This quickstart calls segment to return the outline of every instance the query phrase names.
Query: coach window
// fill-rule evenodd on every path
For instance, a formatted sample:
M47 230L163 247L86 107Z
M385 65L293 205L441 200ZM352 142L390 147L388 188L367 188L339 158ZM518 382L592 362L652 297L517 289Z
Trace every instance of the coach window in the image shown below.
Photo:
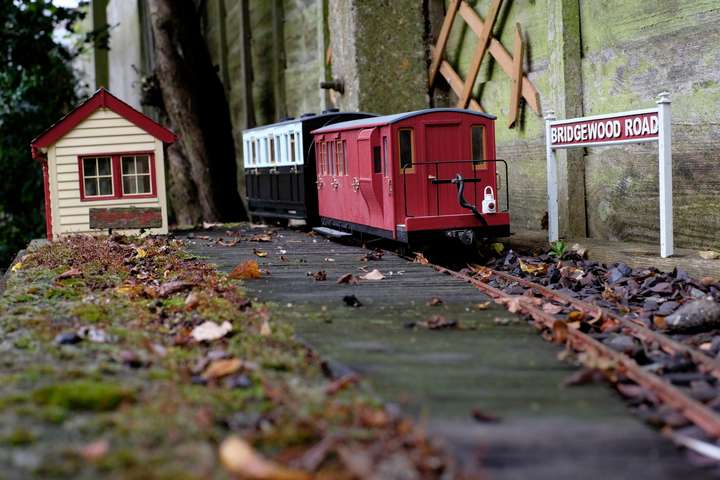
M413 170L414 157L413 138L413 130L410 128L399 129L399 143L398 147L399 151L400 168L407 172L407 171L412 172Z
M273 136L272 135L269 139L269 157L270 163L274 164L276 160L275 159L275 140Z
M342 142L343 153L344 165L344 170L346 175L350 174L349 173L348 163L349 161L347 153L347 143L344 139Z
M385 176L388 176L388 141L387 136L383 136L382 154L383 172Z
M471 138L472 156L473 164L476 169L486 169L487 167L485 152L485 127L481 125L473 125L471 128Z
M373 149L373 172L376 173L382 173L382 168L381 147L379 146L374 146Z
M342 144L342 140L336 141L337 159L337 167L338 175L345 175L344 167L345 163L343 155Z
M295 132L291 132L289 138L290 159L291 163L296 163L296 147Z

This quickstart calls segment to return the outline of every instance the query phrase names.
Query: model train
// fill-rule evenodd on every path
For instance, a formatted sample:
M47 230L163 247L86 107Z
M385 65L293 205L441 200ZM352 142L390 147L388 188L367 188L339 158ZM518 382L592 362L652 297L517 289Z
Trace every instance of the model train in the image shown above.
M436 108L383 116L355 113L326 112L322 115L283 122L246 131L244 135L246 181L249 211L252 216L270 218L304 218L311 226L320 224L345 231L366 233L406 243L428 240L439 235L455 236L467 243L476 238L507 236L510 231L507 188L502 209L498 204L498 187L502 172L507 183L507 163L495 158L494 116L473 111L447 108Z

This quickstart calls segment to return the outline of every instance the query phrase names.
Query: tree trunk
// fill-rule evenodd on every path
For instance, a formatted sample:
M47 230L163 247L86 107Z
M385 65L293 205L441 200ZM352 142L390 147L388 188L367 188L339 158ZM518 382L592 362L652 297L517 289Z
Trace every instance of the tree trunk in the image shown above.
M189 163L190 178L197 196L198 207L204 221L210 222L242 220L247 218L246 210L239 196L236 181L236 169L234 144L229 110L224 90L212 63L200 29L199 17L191 0L148 0L155 43L156 73L162 95L164 107L181 144L185 158L169 153L171 185L173 189L191 188L187 178L183 178L183 168L177 171L177 179L172 164L180 166L185 159ZM193 211L181 212L183 208L177 208L178 222L182 223L181 218L192 219ZM188 198L193 198L192 193L188 191Z

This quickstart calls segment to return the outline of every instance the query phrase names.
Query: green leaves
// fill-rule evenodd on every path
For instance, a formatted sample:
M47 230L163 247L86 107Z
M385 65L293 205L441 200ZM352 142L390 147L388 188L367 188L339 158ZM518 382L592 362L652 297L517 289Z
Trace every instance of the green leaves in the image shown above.
M7 266L17 250L23 248L29 239L44 236L43 194L41 167L30 157L29 144L31 140L70 110L77 102L75 90L76 81L70 63L75 54L67 48L54 42L53 33L57 26L67 26L83 16L82 11L54 6L49 0L36 1L20 0L0 2L0 100L0 169L3 173L3 180L0 184L0 270Z

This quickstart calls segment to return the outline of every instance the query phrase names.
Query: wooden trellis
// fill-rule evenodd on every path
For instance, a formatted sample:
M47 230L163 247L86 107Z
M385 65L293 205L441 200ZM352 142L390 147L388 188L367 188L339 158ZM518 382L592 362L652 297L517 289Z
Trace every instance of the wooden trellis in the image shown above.
M492 0L488 14L484 21L465 0L451 0L436 44L432 51L432 59L429 71L429 88L432 88L438 73L444 77L458 97L458 107L484 111L479 102L470 96L486 51L493 57L501 68L511 79L513 83L511 90L509 128L513 128L517 122L521 98L524 98L527 104L536 114L541 115L541 110L538 91L523 72L523 54L524 48L520 25L516 23L513 57L491 33L503 0ZM443 57L453 23L458 12L478 39L465 81Z

